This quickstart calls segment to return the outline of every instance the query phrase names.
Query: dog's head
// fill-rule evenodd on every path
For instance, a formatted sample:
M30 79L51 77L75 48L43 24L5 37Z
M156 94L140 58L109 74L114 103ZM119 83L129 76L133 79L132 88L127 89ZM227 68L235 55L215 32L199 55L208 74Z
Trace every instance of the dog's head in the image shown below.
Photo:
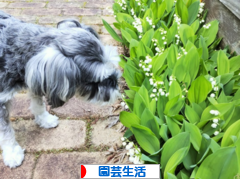
M103 46L98 38L97 33L90 27L83 25L76 21L68 20L66 21L62 21L58 23L58 29L52 30L43 35L45 39L50 36L53 38L52 42L43 48L38 54L31 58L27 64L26 71L26 82L31 91L39 95L45 95L52 107L56 107L60 106L74 95L76 94L87 100L95 102L113 102L119 95L117 82L120 76L120 72L117 68L118 66L119 58L116 47Z

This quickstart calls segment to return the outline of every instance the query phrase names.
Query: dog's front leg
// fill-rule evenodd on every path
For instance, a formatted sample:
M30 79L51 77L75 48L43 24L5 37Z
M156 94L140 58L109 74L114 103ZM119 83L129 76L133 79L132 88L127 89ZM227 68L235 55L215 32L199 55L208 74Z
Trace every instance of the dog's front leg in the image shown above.
M35 117L35 121L40 127L47 128L53 128L57 126L58 124L58 117L54 115L49 114L49 113L50 112L46 111L46 107L41 96L37 96L33 94L30 94L31 101L31 105L30 108Z
M20 147L18 143L16 142L13 128L12 128L9 120L9 116L8 105L4 103L0 103L0 145L3 151L2 154L4 163L11 168L14 168L20 165L21 165L22 162L24 158L24 150Z

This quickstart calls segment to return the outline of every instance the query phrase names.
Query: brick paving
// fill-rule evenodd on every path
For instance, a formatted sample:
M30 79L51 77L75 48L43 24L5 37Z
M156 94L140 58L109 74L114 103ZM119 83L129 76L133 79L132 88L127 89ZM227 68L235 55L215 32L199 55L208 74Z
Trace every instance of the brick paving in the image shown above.
M58 127L53 129L43 129L38 127L33 121L34 118L29 109L30 101L25 93L16 94L15 98L12 102L12 109L10 115L11 121L16 134L16 138L19 143L25 150L25 158L23 164L19 167L15 169L10 169L4 165L0 154L0 179L53 179L57 178L72 179L79 178L79 164L94 164L107 162L105 155L107 148L116 144L121 145L120 137L124 134L118 131L121 127L120 123L111 128L106 128L107 125L117 118L121 110L119 101L112 105L106 106L98 106L81 101L77 98L73 98L62 107L54 109L47 105L47 110L51 113L57 115L60 119ZM71 18L77 19L81 23L92 26L99 34L101 41L106 45L118 46L119 53L123 53L123 48L110 36L103 26L102 22L102 18L112 25L115 21L111 8L114 0L34 0L0 0L0 9L24 21L50 27L56 27L56 23L64 19Z

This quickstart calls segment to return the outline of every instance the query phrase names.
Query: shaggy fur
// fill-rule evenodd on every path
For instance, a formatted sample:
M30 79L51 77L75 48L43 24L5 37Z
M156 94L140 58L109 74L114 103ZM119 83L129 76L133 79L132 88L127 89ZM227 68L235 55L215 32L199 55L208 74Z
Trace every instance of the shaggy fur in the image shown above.
M103 103L113 102L119 95L117 82L121 74L117 69L119 58L116 49L108 46L104 47L101 43L96 32L90 27L84 25L74 20L65 20L58 23L57 28L48 28L33 24L23 22L1 11L0 12L0 145L3 151L3 159L6 165L13 168L21 164L24 157L24 151L15 140L14 133L9 121L8 103L16 92L27 87L30 92L31 104L31 110L35 117L35 122L46 129L58 126L58 118L50 114L46 111L42 96L45 96L48 102L53 108L61 106L67 101L75 95L82 99L102 104Z

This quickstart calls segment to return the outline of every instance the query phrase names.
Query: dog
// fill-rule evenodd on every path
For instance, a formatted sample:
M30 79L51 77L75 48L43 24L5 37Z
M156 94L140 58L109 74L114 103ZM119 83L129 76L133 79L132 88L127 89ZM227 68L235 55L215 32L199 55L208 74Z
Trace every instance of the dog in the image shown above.
M120 59L116 48L109 46L103 46L98 37L98 34L90 27L80 23L75 20L69 19L62 21L57 24L57 28L49 28L34 24L26 23L15 18L0 10L0 143L4 163L11 168L15 168L21 164L24 158L24 149L22 149L15 139L14 131L9 120L9 104L15 93L23 89L28 89L31 100L30 108L35 117L35 121L40 127L47 128L55 128L58 124L58 117L52 115L47 112L43 100L44 95L49 105L53 108L61 106L75 95L83 100L102 104L114 102L120 95L118 85L118 81L121 75L118 65Z

